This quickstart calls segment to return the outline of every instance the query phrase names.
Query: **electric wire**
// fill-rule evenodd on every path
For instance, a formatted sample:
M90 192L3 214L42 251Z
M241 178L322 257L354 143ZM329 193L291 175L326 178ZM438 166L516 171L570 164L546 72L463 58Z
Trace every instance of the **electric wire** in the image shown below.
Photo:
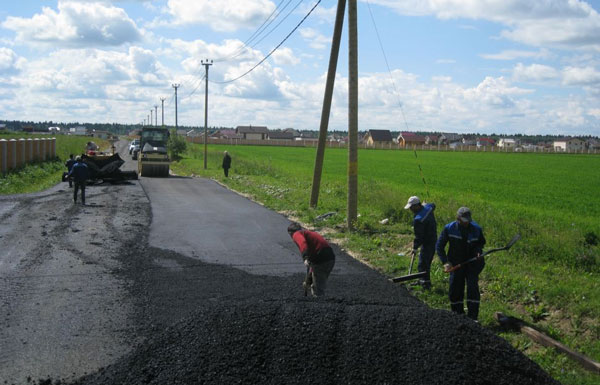
M311 9L303 18L292 30L274 49L270 51L268 55L267 55L255 65L247 71L241 75L233 79L228 80L224 81L210 81L217 84L224 84L233 82L238 80L252 72L252 71L258 67L268 59L280 46L284 44L287 40L303 23L312 13L321 2L323 0L318 0L314 6Z
M366 1L369 12L376 34L381 51L386 65L395 94L398 100L398 103L402 116L407 131L409 131L408 123L404 113L398 90L391 71L385 50L383 46L377 26L372 12L371 7L369 0ZM420 175L426 189L427 198L431 200L430 196L428 184L426 182L422 168L418 158L416 149L413 149L414 154L420 173Z
M276 7L259 28L247 39L243 42L241 47L238 48L235 52L228 56L216 59L215 58L215 62L224 62L229 61L234 58L242 54L251 42L256 38L269 26L273 23L285 9L290 4L292 0L287 0L286 4L275 16L272 20L270 20L273 15L277 12L281 5L285 0L282 0Z

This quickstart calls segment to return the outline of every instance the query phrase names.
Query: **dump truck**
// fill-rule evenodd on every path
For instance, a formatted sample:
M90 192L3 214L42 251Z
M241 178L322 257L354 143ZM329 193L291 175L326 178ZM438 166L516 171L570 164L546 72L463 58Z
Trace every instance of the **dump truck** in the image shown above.
M140 149L137 156L138 162L138 171L141 176L148 177L167 177L169 174L170 161L167 150L167 144L169 136L169 129L158 127L145 127L141 129L140 138Z

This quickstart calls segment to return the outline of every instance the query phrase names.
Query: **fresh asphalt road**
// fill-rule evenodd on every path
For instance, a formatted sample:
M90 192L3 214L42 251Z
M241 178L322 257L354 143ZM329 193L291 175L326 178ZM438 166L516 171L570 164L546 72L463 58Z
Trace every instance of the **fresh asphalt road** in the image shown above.
M207 179L172 176L168 178L142 178L140 182L148 196L152 206L152 220L149 239L150 246L170 250L209 263L221 264L240 269L253 274L278 276L301 273L305 270L297 248L287 233L289 219L229 190L212 180ZM356 267L339 260L332 274L357 274Z

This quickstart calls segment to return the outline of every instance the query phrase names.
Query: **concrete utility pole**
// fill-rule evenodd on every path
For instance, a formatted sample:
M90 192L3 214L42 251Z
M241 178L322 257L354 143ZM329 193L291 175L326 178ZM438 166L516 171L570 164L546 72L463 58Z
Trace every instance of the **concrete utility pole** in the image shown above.
M180 86L180 84L172 84L172 86L175 90L175 126L176 130L178 126L178 121L177 100L177 90Z
M205 83L205 110L204 131L204 169L207 169L207 125L208 103L208 78L209 66L211 66L214 61L206 59L207 61L201 60L201 64L205 66L205 76L206 74Z
M164 126L164 101L167 99L165 98L160 98L161 102L161 107L162 123L163 128Z
M331 49L329 65L323 104L321 118L320 129L317 152L315 162L311 195L310 202L310 207L316 208L318 203L320 184L324 158L325 144L327 137L328 126L335 80L341 38L343 27L343 22L345 10L346 0L338 0L338 4Z
M149 114L147 117L147 119L148 125L151 126L151 118Z
M348 182L347 215L347 225L349 230L354 230L357 219L358 170L358 65L358 42L357 19L357 0L348 0L349 48L349 96L348 121L349 125L348 130Z
M155 126L158 126L158 121L157 123L158 118L157 111L158 105L156 105L154 106L155 110Z
M151 108L150 111L150 126L152 126L152 122L153 122L152 118L153 114L153 110Z

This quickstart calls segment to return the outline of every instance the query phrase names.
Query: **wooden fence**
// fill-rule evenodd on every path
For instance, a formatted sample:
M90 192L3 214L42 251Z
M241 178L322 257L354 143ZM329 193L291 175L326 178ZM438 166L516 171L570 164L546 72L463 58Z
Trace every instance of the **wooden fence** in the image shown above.
M523 153L562 153L596 154L600 154L600 150L596 149L584 149L577 151L555 151L554 148L534 148L530 149L518 148L501 148L493 146L484 146L480 147L474 146L461 146L451 147L448 145L424 145L400 146L394 143L377 143L373 145L369 145L366 143L360 143L358 148L365 149L392 150L407 150L457 152L468 152ZM234 139L222 139L208 138L208 144L239 145L268 146L307 147L317 147L318 142L315 140L259 140ZM347 148L347 143L332 141L326 141L326 147L331 148ZM186 137L186 140L191 143L201 144L205 142L203 136Z
M56 138L44 138L24 139L0 139L0 172L3 174L13 169L19 168L29 163L50 160L56 158Z

